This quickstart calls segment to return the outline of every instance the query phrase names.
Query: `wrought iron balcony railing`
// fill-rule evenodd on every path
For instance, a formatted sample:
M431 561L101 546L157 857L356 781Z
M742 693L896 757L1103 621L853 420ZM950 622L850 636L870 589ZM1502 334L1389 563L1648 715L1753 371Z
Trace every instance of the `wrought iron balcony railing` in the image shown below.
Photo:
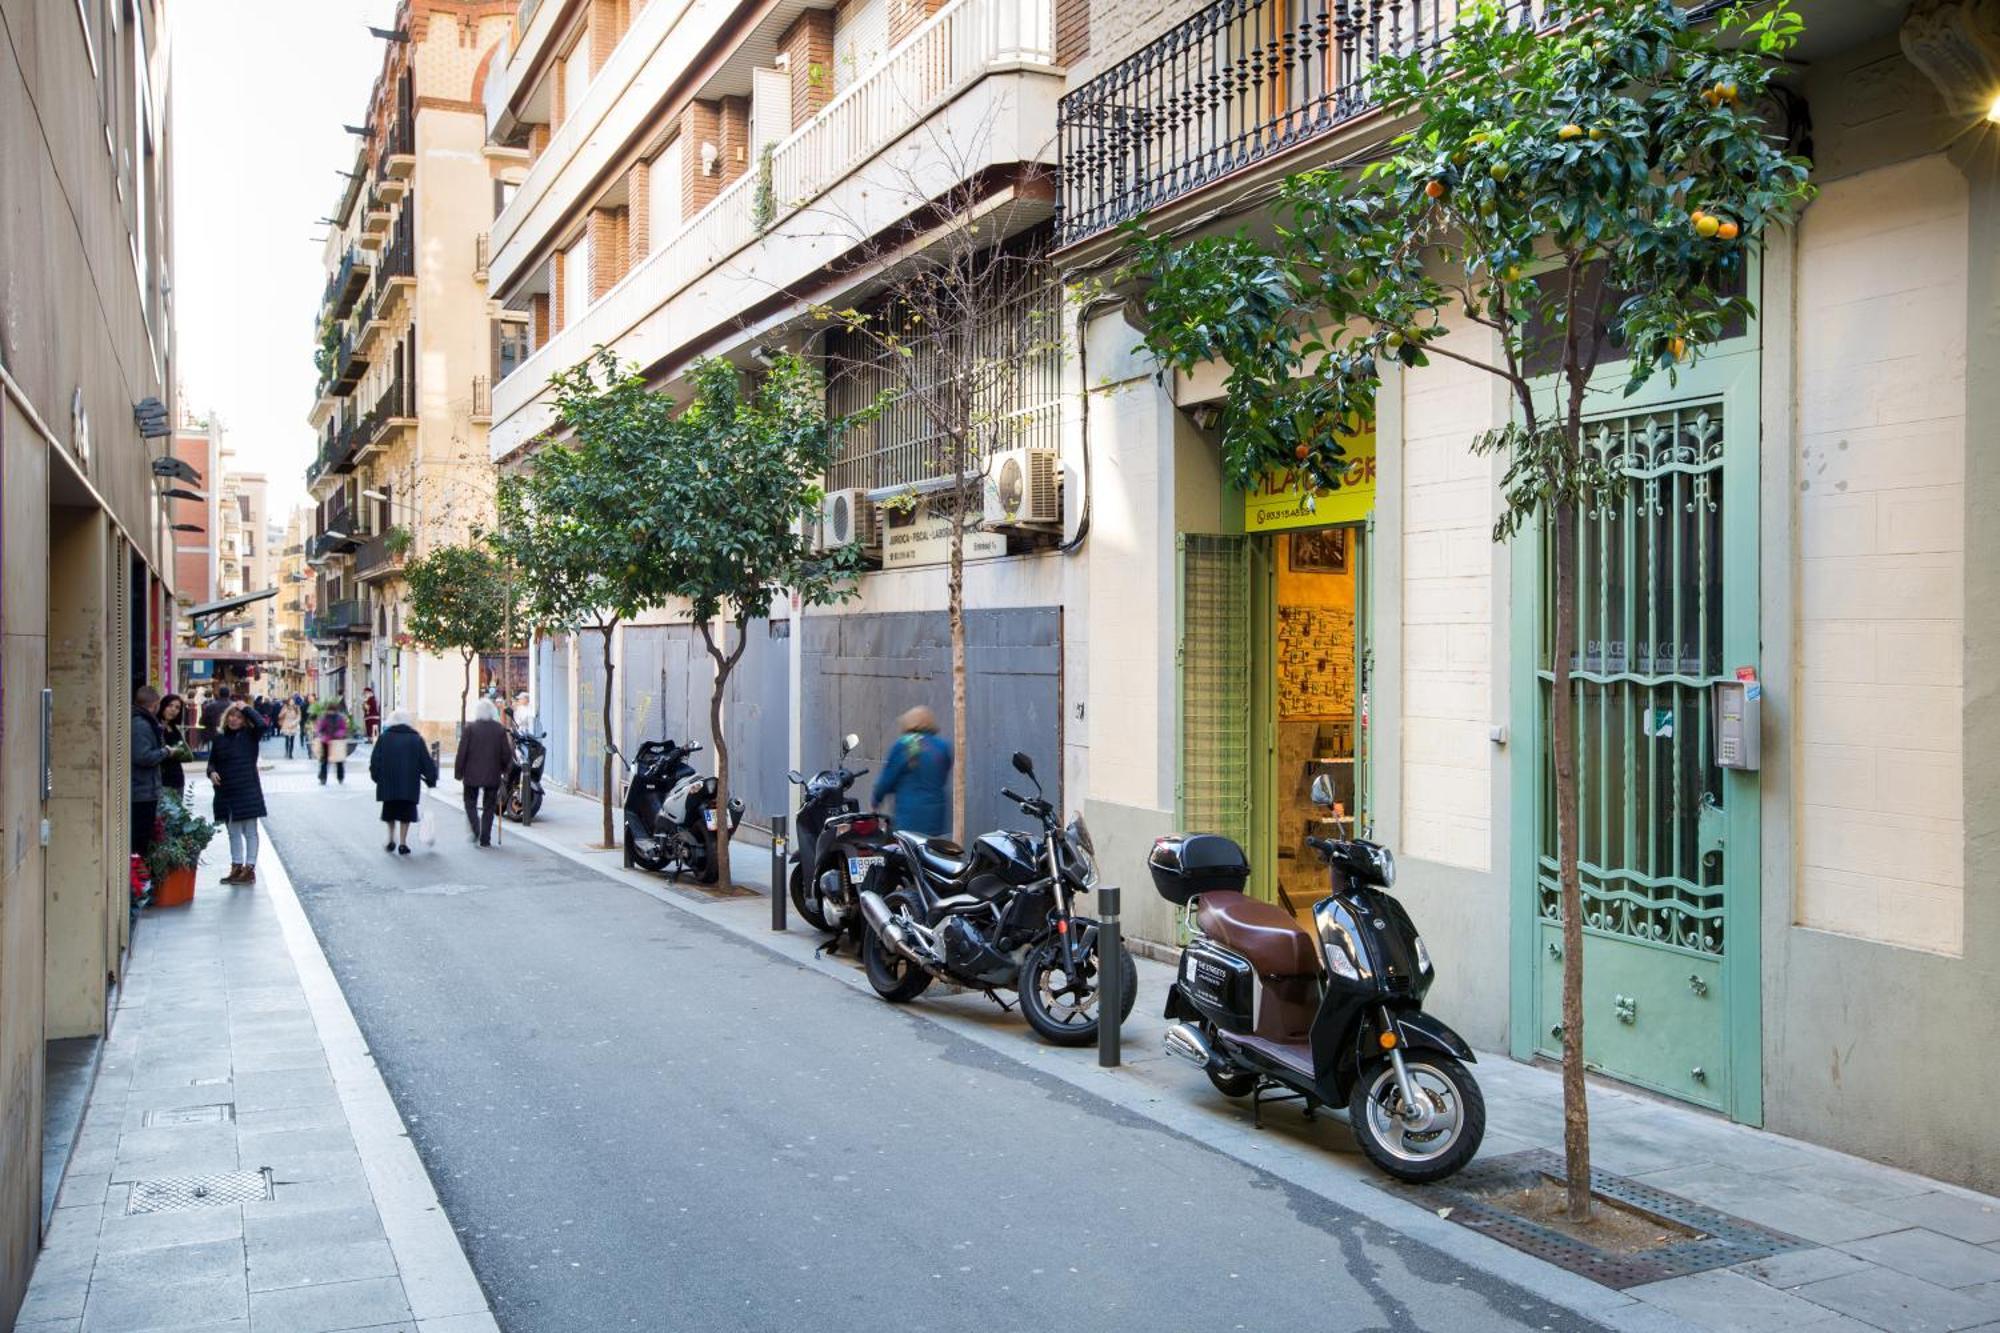
M1454 24L1460 0L1220 0L1062 98L1058 126L1061 179L1057 226L1059 242L1071 243L1102 232L1352 121L1374 107L1370 76L1381 56L1439 50ZM1548 0L1501 0L1523 27L1540 22Z

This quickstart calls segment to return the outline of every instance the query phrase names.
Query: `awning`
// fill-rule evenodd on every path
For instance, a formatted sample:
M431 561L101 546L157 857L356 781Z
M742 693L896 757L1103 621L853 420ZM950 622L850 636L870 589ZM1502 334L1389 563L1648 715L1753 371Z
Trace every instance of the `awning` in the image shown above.
M220 614L246 606L254 602L275 597L279 591L275 586L260 591L247 593L190 608L184 613L192 619L200 619Z
M284 655L255 653L247 651L196 648L183 650L176 654L178 660L191 661L254 663L285 660Z

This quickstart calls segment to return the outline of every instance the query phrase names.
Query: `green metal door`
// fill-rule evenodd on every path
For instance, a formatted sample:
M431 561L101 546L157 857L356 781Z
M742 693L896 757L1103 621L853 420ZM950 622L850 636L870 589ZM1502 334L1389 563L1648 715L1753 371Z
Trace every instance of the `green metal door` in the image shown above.
M1578 560L1578 652L1572 666L1581 829L1579 850L1585 931L1585 1048L1588 1061L1609 1075L1760 1122L1758 775L1715 765L1714 683L1758 666L1758 413L1755 341L1747 336L1651 396L1600 395L1610 410L1591 423L1587 440L1621 479L1604 503L1581 518ZM1516 798L1526 814L1515 854L1515 1054L1559 1055L1561 954L1551 737L1553 608L1552 538L1546 527L1539 540L1525 534L1515 549Z

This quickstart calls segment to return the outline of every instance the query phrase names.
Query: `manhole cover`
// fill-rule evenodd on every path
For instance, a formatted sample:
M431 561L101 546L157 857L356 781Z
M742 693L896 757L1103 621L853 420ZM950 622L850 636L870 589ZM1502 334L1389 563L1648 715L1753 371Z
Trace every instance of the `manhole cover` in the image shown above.
M1545 1179L1560 1182L1567 1179L1561 1154L1536 1149L1479 1162L1443 1183L1424 1186L1384 1185L1437 1211L1449 1209L1448 1220L1615 1290L1729 1266L1805 1247L1807 1242L1599 1169L1591 1172L1594 1195L1663 1220L1690 1234L1644 1250L1618 1253L1494 1205L1494 1198L1532 1187Z
M142 1117L142 1126L155 1127L227 1122L234 1121L234 1103L223 1103L177 1108L165 1108L146 1111Z
M160 1179L134 1182L131 1187L126 1214L155 1213L269 1200L273 1197L269 1169L251 1172L235 1172L193 1177Z

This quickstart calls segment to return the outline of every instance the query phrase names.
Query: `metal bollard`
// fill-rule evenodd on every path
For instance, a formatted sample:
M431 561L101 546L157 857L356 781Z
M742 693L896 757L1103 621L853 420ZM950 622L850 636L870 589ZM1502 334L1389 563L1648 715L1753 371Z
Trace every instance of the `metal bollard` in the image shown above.
M1123 1008L1121 955L1120 890L1116 886L1097 889L1100 911L1098 933L1099 995L1098 1064L1105 1068L1119 1067L1121 1061L1121 1017Z
M786 839L787 817L781 813L771 817L771 860L770 883L771 907L771 929L775 932L787 931L786 886Z

